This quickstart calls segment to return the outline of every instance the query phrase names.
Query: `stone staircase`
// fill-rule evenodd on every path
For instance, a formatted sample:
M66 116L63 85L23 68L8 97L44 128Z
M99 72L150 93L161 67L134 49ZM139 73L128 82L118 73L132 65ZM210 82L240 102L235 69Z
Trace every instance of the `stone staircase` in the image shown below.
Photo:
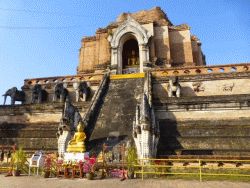
M43 104L30 104L10 106L0 106L0 145L12 145L16 144L17 146L22 148L29 153L38 150L43 150L49 152L53 152L57 151L57 141L56 134L64 106L64 103L45 103ZM85 113L89 106L91 102L82 102L73 104L73 105L77 107L81 114Z
M139 102L141 98L143 92L143 88L144 78L138 78L136 79L127 79L111 80L106 90L106 94L104 95L102 104L99 112L96 118L96 122L91 133L90 140L90 144L92 148L96 145L100 145L104 142L108 144L116 144L122 140L127 139L132 139L132 127L133 119L135 118L135 114L136 106Z

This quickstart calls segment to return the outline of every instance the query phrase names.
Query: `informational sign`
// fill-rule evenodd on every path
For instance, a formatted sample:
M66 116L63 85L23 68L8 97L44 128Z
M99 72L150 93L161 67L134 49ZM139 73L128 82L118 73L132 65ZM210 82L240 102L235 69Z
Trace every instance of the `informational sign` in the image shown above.
M32 155L32 156L29 161L29 174L30 176L31 168L37 168L37 174L38 176L39 168L43 167L44 163L45 155L42 153L44 152L38 151L36 152Z

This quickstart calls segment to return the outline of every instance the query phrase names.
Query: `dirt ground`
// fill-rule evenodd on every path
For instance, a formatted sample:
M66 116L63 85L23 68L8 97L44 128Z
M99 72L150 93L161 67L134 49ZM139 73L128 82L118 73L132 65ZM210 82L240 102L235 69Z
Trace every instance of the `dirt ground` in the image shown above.
M97 180L75 179L68 179L50 178L46 179L38 176L32 176L8 177L4 177L4 175L0 174L0 188L36 188L34 187L41 188L76 188L80 187L87 188L129 188L250 188L250 183L242 182L217 181L209 181L201 182L194 180L164 180L148 179L143 181L139 179L129 180L120 181L119 179L109 179Z

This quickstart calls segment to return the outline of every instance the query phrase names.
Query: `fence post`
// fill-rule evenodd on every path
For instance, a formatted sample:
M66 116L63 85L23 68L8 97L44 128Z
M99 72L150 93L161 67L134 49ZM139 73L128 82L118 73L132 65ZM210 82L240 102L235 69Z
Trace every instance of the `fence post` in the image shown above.
M199 158L199 178L201 183L202 179L202 170L201 167L202 169L201 164L201 160Z
M142 159L142 180L144 179L143 175L144 176L143 172L144 174L144 161Z

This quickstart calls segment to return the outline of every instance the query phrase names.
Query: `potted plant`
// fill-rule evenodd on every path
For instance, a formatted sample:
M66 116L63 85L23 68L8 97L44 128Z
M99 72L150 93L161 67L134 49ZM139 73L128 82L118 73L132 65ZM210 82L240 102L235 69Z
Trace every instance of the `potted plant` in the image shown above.
M88 180L92 180L94 177L94 166L96 162L96 158L87 158L89 159L85 159L85 162L83 166L83 171L86 175L86 177Z
M26 154L25 153L22 148L19 148L19 149L15 151L12 155L11 162L12 160L13 168L13 175L18 176L21 174L21 171L24 167L27 160Z
M137 155L136 148L134 147L129 147L127 151L126 162L127 160L128 173L128 177L132 179L133 177L134 179L134 165L138 164L137 163Z
M49 154L45 156L43 169L44 177L45 178L49 178L51 173L51 171L53 160L53 156L50 154Z

